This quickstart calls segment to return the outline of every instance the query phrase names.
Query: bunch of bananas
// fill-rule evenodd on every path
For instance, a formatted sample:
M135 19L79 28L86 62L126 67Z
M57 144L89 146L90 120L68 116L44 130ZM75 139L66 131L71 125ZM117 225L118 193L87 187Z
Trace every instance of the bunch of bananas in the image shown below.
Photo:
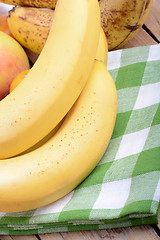
M152 6L153 0L111 0L99 0L100 11L101 17L101 25L104 31L108 41L108 49L110 50L120 48L132 38L142 26L146 19ZM10 17L8 20L11 31L15 38L24 46L32 50L39 53L43 47L45 41L48 35L53 15L54 10L58 0L50 0L46 1L42 0L37 1L29 0L0 0L0 2L19 6L23 6L18 9L15 9L10 12ZM52 12L40 10L40 8L52 9ZM27 8L26 6L32 7L32 9Z
M62 197L71 191L82 181L88 176L98 163L106 150L112 134L115 122L117 110L117 96L114 82L106 67L107 55L107 46L106 39L101 27L100 20L100 12L99 5L97 0L59 0L54 11L54 19L52 22L48 36L37 60L23 81L9 94L0 103L0 212L13 212L29 210L48 204ZM44 1L45 4L51 1ZM12 13L17 12L16 8ZM8 3L10 1L2 1Z
M55 11L50 11L42 9L30 7L15 7L9 12L8 21L8 25L15 39L17 39L20 44L28 49L29 49L34 53L40 54L43 48L48 37L49 33L52 23L54 12ZM97 51L97 59L103 60L106 65L107 63L107 56L108 46L105 34L101 26L100 35L100 40L99 48ZM37 54L36 61L38 56Z

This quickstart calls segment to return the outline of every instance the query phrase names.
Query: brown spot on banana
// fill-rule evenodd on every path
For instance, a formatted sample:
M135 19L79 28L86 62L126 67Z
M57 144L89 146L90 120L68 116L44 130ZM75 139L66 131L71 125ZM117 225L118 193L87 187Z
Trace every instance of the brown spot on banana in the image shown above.
M153 2L153 0L147 0L146 3L143 17L144 18L144 22L145 21L151 9Z
M132 33L132 31L136 31L139 27L141 25L138 24L133 25L135 26L128 25L126 28L130 30Z
M23 20L24 21L26 21L26 18L24 17L19 16L19 18Z
M145 7L145 11L146 10L151 2L150 0L147 0Z

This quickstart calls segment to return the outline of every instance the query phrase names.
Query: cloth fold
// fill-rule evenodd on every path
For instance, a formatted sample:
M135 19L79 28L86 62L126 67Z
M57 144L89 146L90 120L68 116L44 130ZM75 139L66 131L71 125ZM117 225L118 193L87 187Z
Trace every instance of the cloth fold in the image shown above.
M99 163L92 173L73 191L64 197L52 204L36 209L30 211L15 213L0 213L0 234L21 235L82 230L102 229L131 226L145 224L154 224L158 223L158 218L160 194L160 44L157 45L140 47L109 52L107 67L111 74L116 84L118 99L118 110L116 122L113 134L107 150Z

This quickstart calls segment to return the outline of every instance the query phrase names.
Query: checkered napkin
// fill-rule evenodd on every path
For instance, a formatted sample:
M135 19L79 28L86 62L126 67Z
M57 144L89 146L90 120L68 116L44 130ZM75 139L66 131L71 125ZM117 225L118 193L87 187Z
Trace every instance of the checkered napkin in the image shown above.
M82 230L105 229L110 228L131 226L145 224L152 224L158 222L158 212L160 196L160 94L160 45L154 45L110 52L108 62L108 68L115 81L118 95L118 111L116 123L110 143L103 157L98 165L92 173L73 191L61 199L54 203L31 211L15 213L0 213L0 234L20 234L25 235L30 234L69 231Z

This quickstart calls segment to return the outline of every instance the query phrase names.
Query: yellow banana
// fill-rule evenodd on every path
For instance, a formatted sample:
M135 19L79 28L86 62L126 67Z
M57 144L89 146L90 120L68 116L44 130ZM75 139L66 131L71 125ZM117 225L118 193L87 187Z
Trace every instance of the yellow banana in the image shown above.
M24 151L34 145L52 130L61 120L65 116L80 94L86 83L93 64L97 49L100 30L100 14L98 0L66 0L68 1L59 0L54 13L54 20L46 43L39 57L34 65L23 81L4 99L0 102L0 159L14 156Z
M115 84L104 63L97 61L95 61L88 81L80 96L67 115L62 125L54 136L41 147L27 154L12 158L0 161L0 212L11 212L29 210L51 203L67 194L77 186L80 182L84 180L95 167L103 155L106 149L111 137L115 122L117 110L117 98Z
M101 26L102 26L107 37L108 43L108 49L110 50L120 48L132 38L137 32L141 27L145 21L151 8L153 1L154 0L135 0L133 3L133 0L112 0L114 1L106 0L100 0L99 2L101 14Z
M51 26L54 13L54 11L47 11L43 9L27 7L15 7L9 12L8 23L8 24L12 34L19 43L23 46L29 49L35 53L40 54L43 48L48 36ZM96 56L96 59L104 61L105 64L107 64L107 56L108 50L107 41L106 37L102 28L101 27L99 43Z
M49 11L37 8L27 7L15 7L9 12L8 21L8 25L13 35L18 42L23 46L27 48L36 53L40 54L48 37L49 32L51 27L54 13L54 11Z
M47 8L54 9L58 0L46 0L48 1L42 0L35 1L33 0L1 0L0 2L12 5L24 6L28 6L42 8Z

